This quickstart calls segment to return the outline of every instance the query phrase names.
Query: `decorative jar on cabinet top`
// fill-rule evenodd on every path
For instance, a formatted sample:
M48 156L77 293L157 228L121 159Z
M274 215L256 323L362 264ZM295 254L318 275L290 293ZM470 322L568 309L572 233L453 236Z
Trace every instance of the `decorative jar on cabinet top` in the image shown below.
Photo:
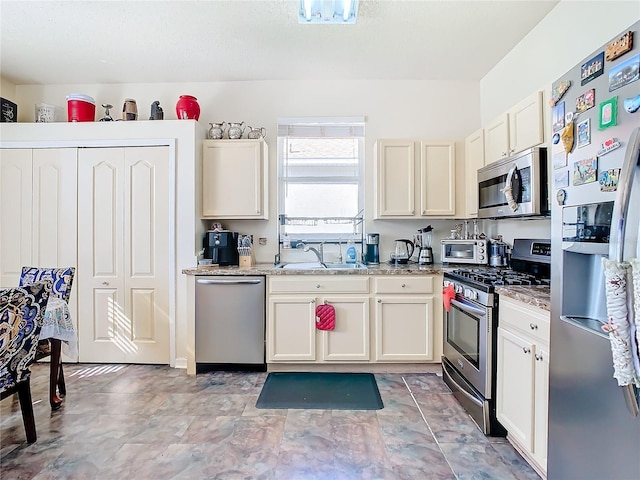
M214 123L209 123L210 127L208 131L208 139L223 139L225 129L227 124L224 122L217 123L213 122Z
M190 95L181 95L176 105L176 112L178 119L193 119L198 120L200 115L200 107L198 103L196 98Z
M265 138L266 136L266 129L263 127L258 128L254 128L248 125L249 131L246 138L251 139L258 139Z

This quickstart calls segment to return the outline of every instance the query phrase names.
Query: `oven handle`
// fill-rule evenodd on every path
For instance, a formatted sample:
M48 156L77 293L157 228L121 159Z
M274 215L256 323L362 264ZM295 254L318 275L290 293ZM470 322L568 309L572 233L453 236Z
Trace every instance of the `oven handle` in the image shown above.
M451 299L450 303L457 307L461 310L467 313L473 314L481 316L486 316L486 312L485 310L473 307L454 299Z

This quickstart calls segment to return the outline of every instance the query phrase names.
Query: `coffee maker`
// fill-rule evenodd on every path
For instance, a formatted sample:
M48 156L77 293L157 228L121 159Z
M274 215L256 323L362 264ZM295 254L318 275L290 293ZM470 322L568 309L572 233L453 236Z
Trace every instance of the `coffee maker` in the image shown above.
M371 233L366 235L366 246L365 263L368 265L379 265L379 233Z
M211 259L213 264L217 264L221 266L239 266L239 257L237 248L238 236L238 232L226 231L208 230L205 235L203 244L204 250L204 258Z
M431 225L418 230L418 235L417 237L419 246L418 263L420 265L429 265L433 264L432 235L432 229Z

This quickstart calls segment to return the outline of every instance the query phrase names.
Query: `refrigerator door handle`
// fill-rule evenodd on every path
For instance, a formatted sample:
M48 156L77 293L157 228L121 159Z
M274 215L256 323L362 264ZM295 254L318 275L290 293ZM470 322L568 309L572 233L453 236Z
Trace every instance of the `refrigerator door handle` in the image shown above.
M625 158L620 173L620 177L613 212L611 226L611 235L609 247L609 259L619 262L623 260L624 248L624 238L632 183L636 168L640 159L640 127L636 127L632 132L625 154Z

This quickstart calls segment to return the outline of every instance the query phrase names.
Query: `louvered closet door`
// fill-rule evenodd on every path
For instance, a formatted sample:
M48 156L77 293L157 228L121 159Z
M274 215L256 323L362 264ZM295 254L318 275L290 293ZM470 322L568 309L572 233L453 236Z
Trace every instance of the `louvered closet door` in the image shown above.
M79 212L78 216L79 260L79 322L80 362L169 363L169 202L169 147L82 148L79 152Z

